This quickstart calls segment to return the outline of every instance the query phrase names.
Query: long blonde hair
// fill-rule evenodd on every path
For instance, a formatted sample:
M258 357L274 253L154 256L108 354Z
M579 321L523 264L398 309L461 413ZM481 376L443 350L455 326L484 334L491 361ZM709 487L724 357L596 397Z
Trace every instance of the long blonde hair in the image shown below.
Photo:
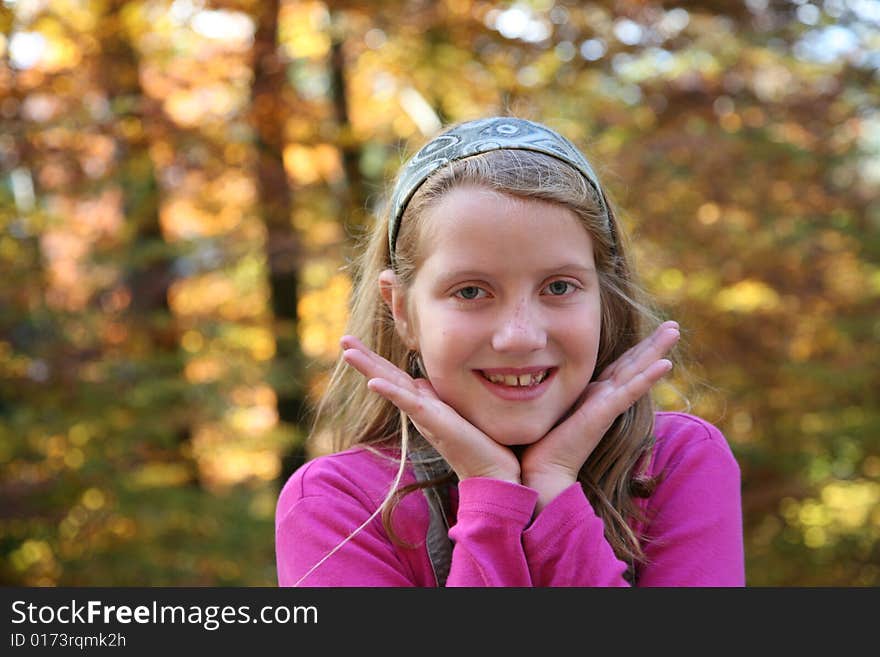
M600 345L594 377L645 336L659 322L632 274L625 238L606 196L607 216L595 190L580 173L554 157L526 150L497 150L457 160L433 173L414 194L402 216L393 266L388 241L388 212L379 217L371 232L363 237L354 260L354 284L346 333L358 336L368 348L413 375L414 354L400 340L390 311L379 293L378 276L383 270L393 268L404 291L411 285L422 258L425 210L451 189L465 185L476 185L516 197L554 202L572 210L592 238L599 280L602 311ZM639 538L631 528L628 521L642 517L633 498L649 496L654 483L634 470L651 449L655 407L647 394L616 419L581 470L579 479L587 496L605 526L606 537L619 558L630 564L644 560ZM390 512L400 495L437 483L430 481L397 490L414 429L405 414L384 398L368 390L363 376L340 360L337 364L315 414L314 432L330 432L336 451L356 445L391 448L401 461L398 474L383 505L383 518L389 535L395 539Z

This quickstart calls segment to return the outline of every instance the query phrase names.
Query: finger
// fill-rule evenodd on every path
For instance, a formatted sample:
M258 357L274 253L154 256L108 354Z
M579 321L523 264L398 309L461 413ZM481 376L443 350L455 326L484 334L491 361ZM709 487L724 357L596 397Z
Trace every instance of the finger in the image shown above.
M446 457L447 447L440 437L448 435L458 435L462 433L461 429L452 429L443 418L444 405L431 397L413 391L407 388L396 385L392 382L381 378L371 378L366 385L371 390L382 396L407 414L422 436L426 439Z
M603 371L597 381L604 381L613 379L622 382L627 380L661 358L667 355L680 338L680 332L676 322L666 322L659 327L647 338L630 349Z
M609 373L619 368L621 364L627 362L649 347L663 333L668 330L680 331L679 326L677 322L671 320L662 323L648 336L640 341L625 352L613 363L605 370Z
M612 381L594 384L599 389L593 394L588 396L588 400L577 409L577 413L586 427L602 435L616 418L649 392L656 383L672 369L672 362L666 359L662 359L652 363L643 371L638 373L621 385L615 385Z
M614 377L620 370L636 361L641 357L649 350L656 345L657 341L661 336L670 331L679 331L678 322L668 321L663 323L654 330L652 334L632 347L623 354L608 367L603 372L598 380L605 380Z
M672 369L672 362L667 359L660 359L652 363L642 371L637 373L626 381L622 386L610 386L608 395L613 415L612 419L627 409L650 391L655 384Z
M424 402L417 393L410 390L406 387L399 386L392 381L381 378L370 378L367 383L368 389L380 395L388 400L401 410L408 414L413 418L424 415L425 409Z
M380 359L383 358L374 351L365 345L364 343L354 336L347 335L340 338L340 344L343 350L343 351L356 350L372 358Z
M366 351L370 351L369 350L360 339L353 335L345 335L340 339L340 343L343 349L354 348Z
M346 336L340 341L345 349L342 354L343 360L356 369L367 378L380 377L385 378L399 385L414 390L412 377L386 359L380 356L368 348L361 342L352 336Z
M339 341L344 351L355 350L364 354L378 366L391 370L400 370L395 365L365 345L364 343L354 336L346 335Z
M626 381L624 385L611 388L612 398L621 413L634 404L645 395L661 379L672 370L672 362L664 357L659 360L655 361Z
M383 378L394 383L395 385L406 388L415 393L414 380L403 371L384 360L354 349L347 349L342 356L344 361L354 368L368 379L377 378Z

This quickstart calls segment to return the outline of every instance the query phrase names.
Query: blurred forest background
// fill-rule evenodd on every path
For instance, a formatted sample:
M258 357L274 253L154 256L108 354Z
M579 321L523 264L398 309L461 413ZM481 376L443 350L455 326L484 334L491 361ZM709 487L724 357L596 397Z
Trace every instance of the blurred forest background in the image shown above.
M687 389L695 411L722 428L742 466L748 584L754 586L880 586L880 9L879 0L611 1L390 0L379 2L268 0L0 0L0 585L275 585L273 511L280 485L316 449L306 444L310 403L319 398L346 319L352 242L382 206L398 165L447 122L504 112L549 123L571 137L591 156L633 236L644 280L667 315L680 321L695 377L674 379L655 391L661 407L682 408L675 387Z

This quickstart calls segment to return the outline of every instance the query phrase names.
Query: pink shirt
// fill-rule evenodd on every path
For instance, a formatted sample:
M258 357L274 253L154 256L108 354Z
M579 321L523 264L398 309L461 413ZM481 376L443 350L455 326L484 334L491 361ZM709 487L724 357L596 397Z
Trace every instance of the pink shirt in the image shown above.
M447 586L483 587L600 586L626 586L625 563L617 559L605 537L603 521L597 516L578 483L571 486L535 515L537 492L522 485L486 478L470 478L459 482L449 535L454 544ZM641 529L648 536L643 545L649 563L637 566L637 586L745 586L739 467L723 435L716 427L697 417L681 413L657 413L655 427L656 441L649 472L664 475L650 497L640 501L649 518ZM358 446L341 453L316 458L296 471L281 491L276 510L276 554L279 585L290 586L367 519L382 502L396 473L397 463ZM429 507L421 490L403 497L392 518L399 537L415 547L400 546L390 540L378 516L307 577L300 586L366 587L437 586L425 543L429 520ZM415 482L412 472L405 472L403 484Z

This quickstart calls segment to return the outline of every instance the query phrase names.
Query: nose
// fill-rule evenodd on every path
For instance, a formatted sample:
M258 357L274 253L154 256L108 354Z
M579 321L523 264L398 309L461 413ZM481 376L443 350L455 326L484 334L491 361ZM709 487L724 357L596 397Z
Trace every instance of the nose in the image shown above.
M526 352L539 350L545 348L547 343L547 335L539 309L534 308L527 300L521 300L511 309L503 312L499 318L492 337L492 345L495 350L501 352Z

